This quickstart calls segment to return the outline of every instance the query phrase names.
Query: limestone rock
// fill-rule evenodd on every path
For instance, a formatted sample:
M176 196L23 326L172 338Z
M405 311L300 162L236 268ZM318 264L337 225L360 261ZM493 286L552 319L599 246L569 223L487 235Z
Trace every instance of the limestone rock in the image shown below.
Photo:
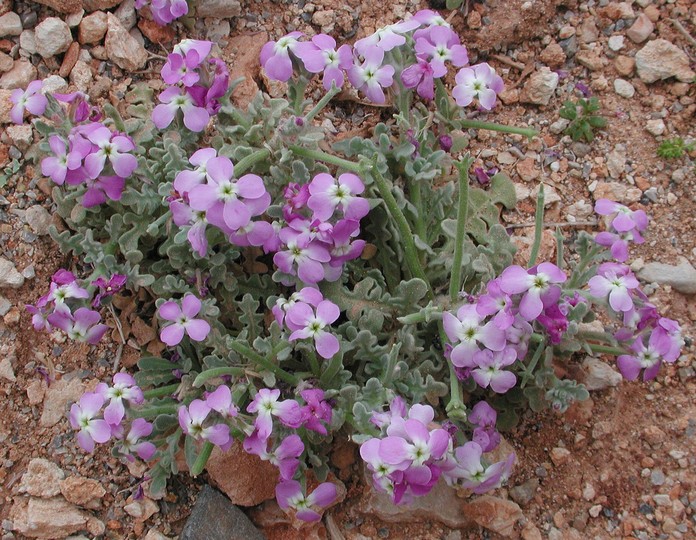
M137 21L135 8L134 5L134 0L124 0L121 4L116 10L114 14L120 21L123 27L127 30L129 30L135 26Z
M14 62L13 68L9 71L3 74L0 78L0 88L10 90L18 88L26 88L30 82L37 78L37 69L27 60L21 59Z
M21 49L30 54L37 54L35 38L35 33L33 29L22 30L22 32L20 35L20 45Z
M89 12L101 10L106 10L114 7L118 5L122 0L82 0L82 7L85 11Z
M683 82L691 82L696 75L690 67L688 57L681 49L665 39L657 39L647 43L635 56L636 66L640 79L644 82L649 83L673 77Z
M6 132L12 142L19 150L24 151L28 149L33 140L33 129L31 125L25 124L23 125L15 125L7 127Z
M101 499L105 496L106 492L101 483L96 480L80 476L71 476L60 482L60 491L67 501L82 507L92 509L98 509L101 505Z
M64 538L77 531L84 529L87 523L89 516L61 497L45 499L31 497L24 508L17 504L13 507L12 516L15 530L28 537L44 539Z
M64 472L54 463L42 458L36 458L31 460L26 471L22 477L20 488L22 491L36 497L49 498L59 495L61 491L60 487L60 483L65 477Z
M106 50L109 58L121 68L128 71L133 71L143 68L147 60L148 56L143 46L133 37L128 32L121 24L118 18L110 13L107 16L107 31L105 43Z
M540 60L544 63L552 67L559 67L563 66L566 60L566 54L557 42L553 41L540 53Z
M632 98L635 94L635 88L630 82L623 79L614 79L614 89L616 93L620 96L628 99Z
M52 222L52 215L42 206L37 204L28 208L25 214L25 220L35 234L42 236L48 234L48 229Z
M595 200L602 198L608 198L626 205L633 203L638 202L642 196L642 192L639 188L630 186L626 184L618 182L598 182L598 183L593 193Z
M62 20L56 17L48 17L35 27L35 42L38 53L44 58L49 58L68 50L72 41L72 37L69 26Z
M138 521L143 522L159 511L159 506L155 501L146 497L140 498L142 499L135 500L124 506L124 511L134 518Z
M10 12L0 16L0 38L10 36L19 36L22 31L22 24L19 15L14 12Z
M263 540L264 536L243 512L221 493L206 485L199 495L195 505L180 535L180 540ZM215 515L215 519L209 518Z
M66 14L70 14L78 12L82 9L82 0L32 0L38 3L47 6L59 13Z
M79 400L84 391L84 384L76 378L69 381L63 379L53 382L47 390L44 403L44 408L39 422L42 427L50 427L56 424L65 417L68 410L68 405Z
M547 67L543 67L532 75L525 84L520 97L520 101L524 103L529 103L539 105L548 105L558 85L559 79L559 75L551 70Z
M664 121L659 118L657 119L652 119L647 121L645 128L648 132L655 136L662 135L665 131L666 127Z
M643 43L650 35L654 29L654 25L647 15L643 13L636 19L634 23L629 29L626 34L629 39L638 44Z
M592 391L604 389L617 386L621 383L623 379L622 375L612 368L609 364L598 359L588 356L583 360L582 367L586 378L582 381L588 390Z
M661 284L662 285L669 285L674 289L685 294L696 294L696 270L687 259L682 258L680 264L675 266L656 262L652 262L647 264L638 272L638 276L642 281Z
M81 44L98 43L105 36L107 29L107 14L101 11L97 11L85 17L81 22L79 26L78 39Z
M514 524L523 517L522 511L518 505L511 501L502 499L492 496L481 496L474 500L463 505L463 512L479 525L504 537L512 537L514 534Z
M229 41L229 48L236 54L230 63L230 81L240 77L244 77L244 81L236 87L232 95L232 100L237 107L246 108L259 90L255 80L259 74L260 68L258 60L261 49L268 40L268 35L265 31L251 34L244 34L232 37Z
M206 465L211 483L227 495L234 504L245 506L254 506L274 497L278 474L277 468L266 461L260 460L257 456L249 454L243 450L239 442L235 442L228 452L222 452L217 446L213 451Z
M6 356L0 363L0 377L11 382L15 382L16 380L11 358Z
M0 52L0 73L6 72L12 69L14 62L11 56L3 52Z
M239 16L242 12L241 5L238 0L198 0L196 8L196 16L201 17L226 18Z
M12 262L0 256L0 288L7 288L7 287L16 289L22 286L24 282L24 278L21 273L19 273Z

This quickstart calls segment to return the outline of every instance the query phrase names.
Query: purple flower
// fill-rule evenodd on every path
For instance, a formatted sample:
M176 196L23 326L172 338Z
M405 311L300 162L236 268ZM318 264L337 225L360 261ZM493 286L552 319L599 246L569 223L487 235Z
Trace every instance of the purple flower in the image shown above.
M201 148L191 155L188 162L196 168L193 170L182 170L176 176L173 185L174 189L181 195L186 195L195 187L199 185L204 184L206 180L211 181L210 177L207 170L207 165L210 160L217 157L217 151L212 148Z
M554 264L545 262L528 271L516 264L505 269L499 279L501 289L508 294L524 294L520 302L519 313L528 321L534 320L542 311L544 306L542 296L548 294L554 284L566 282L567 277L563 271Z
M500 351L493 352L489 350L483 350L474 354L474 361L477 367L472 370L472 376L478 385L484 388L489 387L495 392L499 394L505 393L515 386L517 380L515 375L510 371L503 369L513 364L517 359L517 352L512 348L508 347Z
M432 100L434 96L434 80L433 69L431 65L424 56L420 55L416 57L416 63L404 69L401 74L401 79L405 88L409 89L416 88L418 95L425 99Z
M595 241L599 244L610 248L611 255L617 261L623 263L628 259L629 251L629 240L637 244L641 244L645 241L636 228L632 230L622 234L605 231L597 234Z
M274 254L273 261L281 271L292 276L297 275L303 283L316 284L325 278L325 272L323 263L327 263L331 260L331 256L326 246L317 241L298 238L299 234L287 227L280 231L279 237L286 248Z
M500 435L496 429L497 413L486 401L479 401L473 408L467 419L475 426L473 433L473 441L478 443L482 448L484 452L489 452L495 449L499 444L501 439Z
M563 312L557 303L553 302L544 302L544 309L541 314L537 317L537 321L546 331L552 344L558 344L562 341L563 334L567 331L568 325L567 313Z
M588 283L591 295L604 300L608 299L609 304L614 311L621 312L626 312L632 310L634 306L630 291L639 287L639 283L628 266L611 263L601 264L598 270L598 274L591 278Z
M187 408L185 405L179 406L178 413L179 424L183 432L197 440L202 439L207 440L216 445L223 448L227 446L231 441L228 424L220 423L203 427L203 425L212 409L203 401L199 399L194 399Z
M370 422L377 426L379 429L385 428L390 424L394 418L404 418L407 414L406 404L402 398L397 395L390 403L390 407L389 412L385 412L379 413L375 411L372 415ZM425 421L426 425L429 421ZM434 410L433 412L433 419L434 417Z
M208 183L194 186L188 194L191 207L195 210L206 211L206 220L227 232L235 231L249 224L252 217L260 215L267 209L270 203L270 197L261 178L257 175L247 174L238 179L234 179L234 167L232 161L225 157L216 157L207 161L206 166Z
M107 127L97 124L95 129L91 130L87 135L87 139L97 147L96 151L89 154L85 159L85 169L90 178L96 178L101 174L108 159L117 175L123 178L129 177L137 167L137 158L129 153L136 148L130 137L112 133Z
M108 281L102 276L93 281L92 280L92 285L97 287L100 291L96 294L92 303L92 307L99 308L101 304L102 299L112 296L121 290L125 285L127 281L127 276L119 274L113 274Z
M479 444L473 441L466 443L455 450L456 468L445 473L450 479L461 479L463 487L470 489L478 495L501 485L508 477L515 458L514 453L510 454L507 460L487 466L482 463L483 450Z
M452 364L458 367L475 367L474 356L480 349L479 343L494 351L500 351L504 349L506 341L505 333L500 330L491 320L483 324L484 317L478 314L476 304L468 304L459 308L456 316L449 312L443 312L443 325L448 338L455 345L451 353Z
M237 246L255 246L259 247L264 245L276 234L272 224L265 221L252 221L229 235L229 242Z
M413 18L407 21L403 21L383 27L379 29L371 35L361 39L355 42L354 47L356 51L364 56L367 51L373 47L377 47L385 52L389 51L406 43L406 39L402 34L406 33L419 27L420 23Z
M203 131L207 125L210 119L210 114L206 109L195 105L192 98L185 89L181 89L177 87L171 87L164 90L159 96L160 104L155 107L152 114L152 121L158 129L163 129L169 126L173 120L178 110L182 111L184 125L190 130L196 132Z
M86 299L90 297L90 293L85 289L79 286L75 276L67 270L61 269L54 274L50 286L49 291L40 302L43 303L53 300L54 304L54 308L56 312L62 312L69 314L70 310L65 301L71 298L80 299Z
M153 19L159 26L165 26L188 13L188 5L186 0L136 0L135 7L138 11L150 3L150 10Z
M337 492L335 484L328 482L320 483L311 494L305 495L303 490L299 482L292 480L287 480L279 483L276 487L276 498L279 505L283 510L291 509L295 511L296 518L303 521L313 522L321 520L321 512L333 503L337 497Z
M488 294L483 295L478 298L476 305L476 310L479 315L486 316L494 315L493 321L497 328L504 331L514 323L514 315L512 312L512 299L501 289L499 278L488 282L487 287Z
M102 117L101 113L97 107L91 107L89 104L89 96L79 91L68 93L69 94L54 93L51 95L58 101L68 104L68 116L74 124L78 124L88 119L96 122Z
M260 62L270 79L285 82L289 80L293 73L293 66L289 53L294 51L299 37L303 36L303 32L295 31L282 37L277 41L270 41L263 46L260 55Z
M11 120L17 124L22 124L25 109L35 115L43 115L48 103L47 99L41 92L44 82L40 80L36 80L29 83L26 90L18 89L14 90L11 94L10 99L14 105L11 110L10 115Z
M337 273L334 277L331 273L330 269L325 269L325 278L329 281L335 281L340 278L342 267L346 261L357 259L361 254L367 241L359 239L354 241L354 237L358 235L360 231L360 227L358 222L353 220L341 220L333 227L332 234L332 238L333 246L330 251L331 259L329 266L336 269Z
M187 238L192 248L200 257L204 257L208 248L208 244L206 234L207 220L205 211L194 211L186 204L180 201L170 201L170 209L174 223L178 226L185 226L190 225L189 229L187 233Z
M184 39L173 47L173 52L185 57L190 51L195 51L198 55L201 61L209 55L212 49L213 43L209 41L189 39Z
M121 199L125 186L125 179L118 176L101 176L94 179L87 179L86 182L88 188L83 196L82 204L85 208L89 208L103 204L107 199L117 201Z
M25 307L28 312L32 315L32 324L35 330L39 331L42 330L50 331L52 327L48 321L48 317L52 312L48 310L45 304L41 305L37 302L37 306L27 304Z
M63 311L56 311L47 317L49 323L54 326L59 328L66 332L69 337L74 340L88 343L94 345L101 339L108 329L107 325L98 323L101 319L98 312L83 307L76 310L74 314Z
M206 338L210 331L210 326L207 321L194 317L200 312L201 306L201 302L198 298L191 294L186 294L182 301L181 308L178 303L172 300L166 302L161 305L158 312L160 317L165 320L174 322L160 331L160 339L166 344L171 347L180 343L185 333L194 341L202 341Z
M352 64L351 46L344 44L336 50L336 41L332 37L325 34L318 34L313 37L310 42L297 43L292 51L302 60L305 69L311 73L323 73L323 85L326 90L330 90L334 84L338 89L343 85L344 79L343 70L349 69Z
M664 317L660 317L653 331L657 333L661 339L668 339L670 344L669 351L663 355L664 360L668 362L672 362L678 359L681 353L681 349L685 343L681 333L681 328L677 321Z
M340 314L339 306L328 300L324 300L314 309L311 305L301 302L296 303L287 310L286 321L287 326L293 331L288 339L292 341L299 339L314 339L316 351L322 358L331 359L340 349L338 338L324 329L337 320Z
M354 63L348 70L348 79L355 88L364 92L368 99L376 103L381 104L385 102L385 95L383 89L390 87L393 83L394 67L390 65L382 65L384 58L384 50L377 47L372 47L367 49L362 53L365 59L361 65Z
M420 25L427 26L441 26L450 27L449 23L438 13L432 10L426 9L417 12L412 18L412 19L417 21Z
M97 393L85 393L78 402L71 406L69 419L71 426L75 429L79 429L77 436L78 444L87 452L92 453L96 443L105 443L111 438L111 429L106 421L102 419L95 418L99 413L104 402L104 397Z
M671 354L673 349L673 341L669 335L655 328L650 335L646 346L644 336L639 336L630 347L634 355L620 355L617 359L617 367L626 380L635 380L642 371L644 381L650 380L656 377L662 362L667 360L668 355L671 358L670 363L677 359Z
M190 87L200 80L200 75L196 70L200 65L202 60L194 49L185 56L175 53L169 54L166 62L162 68L161 75L164 82L170 85L174 85L180 82L186 87Z
M423 56L428 57L433 71L433 77L438 78L443 77L447 72L446 61L450 61L454 66L459 67L465 66L469 61L467 52L465 47L460 44L458 35L448 27L444 26L434 26L429 29L427 33L416 39L415 47L415 51L418 56Z
M270 439L261 439L256 433L245 439L243 446L245 451L258 456L265 461L269 461L279 469L280 477L283 480L291 480L295 474L299 465L299 458L304 451L305 447L300 437L295 434L285 437L279 445L273 450L269 452Z
M314 219L325 221L332 217L338 207L346 219L359 220L369 212L369 202L365 199L358 196L364 192L364 185L358 176L352 173L342 173L337 180L328 173L319 173L314 177L309 185L310 196L306 204L314 213Z
M106 383L101 383L96 387L95 392L101 395L105 400L109 399L110 403L104 410L104 418L110 425L115 426L120 424L125 415L125 407L123 403L124 400L136 404L142 403L144 399L142 390L138 387L134 378L130 375L126 373L116 373L113 378L113 386L109 387Z
M238 409L233 402L230 388L225 385L221 385L214 391L206 395L205 403L212 409L219 413L223 418L232 417L236 417L238 414Z
M212 115L217 114L221 106L219 99L223 97L227 91L229 86L229 71L225 63L221 60L217 58L210 58L204 69L206 72L202 80L206 81L206 84L197 84L187 89L196 106L205 108L208 113Z
M503 91L504 85L501 77L486 63L481 63L473 66L461 69L457 74L455 78L456 84L452 91L452 95L458 105L463 107L471 104L474 99L478 100L480 106L486 110L490 110L495 107L496 99L496 95Z
M595 212L600 215L605 216L610 216L610 224L617 233L624 233L635 230L642 232L647 228L648 222L647 216L643 210L633 211L624 205L618 203L607 199L598 199L595 205Z
M304 288L291 294L288 299L281 297L277 299L275 304L272 309L272 312L279 326L282 328L283 326L285 315L290 308L298 302L302 302L307 303L315 307L319 305L320 302L324 300L322 293L317 289L310 287L304 287Z
M149 461L156 452L156 447L152 442L140 440L147 437L153 432L153 425L142 418L134 419L128 432L125 437L121 436L117 448L118 453L124 455L128 461L134 461L133 454L137 454L143 461Z
M258 437L265 440L270 436L273 426L272 416L277 416L284 425L293 428L297 428L302 424L303 418L303 414L297 401L290 399L279 402L280 390L275 389L273 390L262 388L258 392L251 403L247 407L247 412L254 413L258 413L254 423Z
M332 419L332 409L328 402L324 400L324 391L320 389L310 389L299 392L306 404L301 408L303 417L303 425L308 429L324 435L328 434L327 430L323 422L329 425Z
M55 156L50 156L43 159L41 163L41 170L43 175L51 178L56 184L61 185L65 182L66 176L69 170L75 170L81 167L82 160L85 156L76 151L69 151L67 142L58 135L51 135L49 138L49 145Z

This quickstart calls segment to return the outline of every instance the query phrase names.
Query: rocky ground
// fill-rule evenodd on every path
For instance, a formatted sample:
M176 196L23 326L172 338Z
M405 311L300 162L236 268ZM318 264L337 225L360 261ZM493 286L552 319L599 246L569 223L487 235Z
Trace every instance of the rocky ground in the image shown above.
M522 260L528 250L536 189L543 182L547 193L546 221L560 223L568 239L582 229L597 230L591 210L595 199L608 196L652 216L646 243L633 249L633 266L655 304L682 324L687 341L683 356L650 384L623 384L608 364L584 357L563 368L594 388L590 400L575 406L564 416L529 413L507 439L518 455L518 465L508 487L489 497L466 501L441 488L412 508L394 509L364 487L354 446L340 444L331 458L338 477L347 484L347 496L316 529L294 533L272 501L259 505L270 493L257 464L240 462L240 456L218 457L209 472L194 481L183 475L172 480L167 497L154 501L141 487L144 470L116 461L103 449L88 457L78 449L65 416L68 404L111 372L118 342L92 348L33 333L23 306L44 293L54 270L74 262L59 253L47 234L49 224L61 225L52 214L49 182L20 159L38 137L29 126L8 125L8 93L40 76L55 90L81 89L97 103L107 100L119 106L133 81L145 79L156 89L161 58L179 35L215 40L234 73L249 77L234 98L242 102L260 88L275 94L283 89L265 85L256 66L260 45L291 30L328 33L351 41L426 6L426 2L403 0L381 3L350 0L199 1L198 17L192 25L162 29L134 12L132 0L0 0L0 393L0 514L4 538L61 538L74 534L112 538L213 538L212 524L227 527L226 538L256 538L260 533L246 518L247 514L268 538L483 538L693 538L696 534L696 364L692 342L696 317L695 156L664 160L655 153L661 140L677 137L694 141L696 100L693 69L696 56L696 8L690 0L585 1L569 0L491 0L467 3L467 9L453 14L451 21L469 48L472 61L487 60L503 75L507 89L490 120L539 129L540 136L532 140L483 132L471 134L477 166L506 170L516 183L519 207L503 216L518 241ZM607 125L592 143L574 142L562 133L567 125L558 115L563 101L577 95L577 84L599 98ZM325 114L321 122L339 138L356 129L366 129L389 114L346 98ZM215 491L199 491L210 480L248 511L245 515ZM138 356L136 337L123 350L121 362L131 366ZM552 256L551 235L545 237L544 256Z

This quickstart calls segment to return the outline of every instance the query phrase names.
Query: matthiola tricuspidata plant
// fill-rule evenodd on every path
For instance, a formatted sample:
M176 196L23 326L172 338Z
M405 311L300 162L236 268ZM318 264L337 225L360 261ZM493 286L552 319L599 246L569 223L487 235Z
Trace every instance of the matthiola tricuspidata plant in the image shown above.
M349 437L358 444L368 479L398 505L428 493L438 481L479 494L500 486L510 476L515 456L489 457L524 408L564 410L588 395L582 383L559 377L555 368L574 361L573 352L612 354L626 379L654 378L662 362L675 362L682 346L678 324L656 312L625 262L632 242L641 242L647 215L610 201L598 200L596 211L607 218L607 228L595 238L581 232L570 256L558 232L556 261L537 261L543 222L543 188L539 192L536 239L527 268L512 263L515 249L499 219L501 207L515 207L513 183L502 173L477 169L471 186L465 130L482 129L533 136L533 130L499 125L475 118L493 109L503 81L487 63L469 65L470 52L436 12L422 11L351 44L339 44L328 35L305 36L297 31L264 45L260 60L269 78L287 83L289 101L259 94L245 110L231 106L227 69L210 42L186 40L176 45L160 71L167 88L156 98L146 85L137 86L118 107L94 108L84 94L42 95L40 81L13 95L13 118L20 123L25 112L44 116L33 123L44 138L33 155L54 184L53 197L68 230L51 232L64 250L81 257L85 280L64 269L54 275L48 292L29 308L36 329L61 332L94 345L107 330L103 317L123 333L118 317L119 306L135 303L140 317L158 325L161 343L143 354L134 377L120 371L74 404L69 417L80 445L90 453L97 444L113 443L115 455L149 462L152 492L163 491L182 451L192 475L201 473L215 445L224 451L234 444L278 467L278 505L301 520L315 521L340 494L326 458L335 437ZM386 108L372 136L330 141L314 120L342 87ZM304 99L309 83L325 92L317 104ZM182 11L177 2L168 2L170 16ZM603 325L588 326L601 311Z

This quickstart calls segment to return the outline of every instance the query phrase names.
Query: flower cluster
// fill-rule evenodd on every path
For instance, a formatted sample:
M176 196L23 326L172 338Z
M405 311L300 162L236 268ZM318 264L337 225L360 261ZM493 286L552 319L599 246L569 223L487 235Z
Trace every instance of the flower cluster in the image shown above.
M32 314L32 324L36 330L45 330L50 331L54 328L62 329L72 340L85 342L94 345L101 339L108 329L107 325L101 323L100 313L83 306L88 304L93 294L79 284L75 275L66 270L60 269L52 276L49 290L46 294L39 298L35 305L26 305L27 311ZM101 299L114 293L113 288L110 292L104 291L99 293ZM125 276L115 275L112 279L125 282Z
M599 245L610 247L612 256L619 262L625 262L628 258L628 246L631 241L639 245L645 241L641 234L647 228L648 222L647 216L643 210L633 211L624 205L607 199L600 199L596 201L595 210L600 216L605 216L609 225L609 230L599 233L595 239Z
M503 81L487 63L470 66L468 53L456 34L442 17L430 10L421 10L410 19L380 28L373 34L357 41L353 49L347 44L339 46L333 38L325 34L317 34L308 41L301 41L303 33L293 32L275 41L268 42L262 49L260 60L268 76L273 80L289 81L293 74L293 59L301 71L299 76L307 78L314 74L323 74L323 85L326 90L342 87L346 74L351 84L375 104L386 102L385 90L393 88L397 93L400 85L406 90L415 89L418 95L431 101L435 94L435 80L443 78L448 72L448 63L460 69L456 76L456 85L452 93L458 105L466 106L476 100L481 108L489 110L495 106L496 97L503 89ZM396 48L400 54L393 54Z
M493 489L505 481L509 475L515 457L512 453L507 460L488 466L482 458L484 443L487 452L494 449L500 439L495 429L495 411L490 423L490 411L480 412L478 442L468 442L461 446L455 447L454 439L447 430L434 424L434 410L428 405L414 405L408 408L401 398L395 398L391 403L389 413L373 413L372 421L381 431L381 436L368 439L360 446L360 454L372 474L373 483L378 490L387 493L396 504L407 502L414 496L427 495L442 475L450 485L462 481L462 486L479 493Z
M157 128L164 129L171 124L179 110L183 113L183 123L189 130L197 132L203 131L209 122L211 115L216 115L221 106L220 100L229 88L229 72L224 62L217 58L209 57L213 43L208 41L185 39L175 46L173 52L169 54L161 72L163 80L170 86L159 95L160 104L153 109L152 120Z
M116 373L113 378L113 386L101 382L93 392L87 392L80 398L79 402L72 405L69 417L71 426L78 431L77 438L79 444L87 452L93 452L96 443L105 443L115 438L117 452L130 460L134 460L133 453L145 461L152 458L156 450L154 443L144 440L152 433L153 425L141 418L136 418L128 426L125 420L127 406L140 404L144 401L142 390L138 387L134 378L127 373ZM99 417L103 407L103 414ZM104 407L108 399L108 405Z
M161 26L165 26L188 13L188 5L186 0L135 0L135 9L140 10L149 4L153 20Z

